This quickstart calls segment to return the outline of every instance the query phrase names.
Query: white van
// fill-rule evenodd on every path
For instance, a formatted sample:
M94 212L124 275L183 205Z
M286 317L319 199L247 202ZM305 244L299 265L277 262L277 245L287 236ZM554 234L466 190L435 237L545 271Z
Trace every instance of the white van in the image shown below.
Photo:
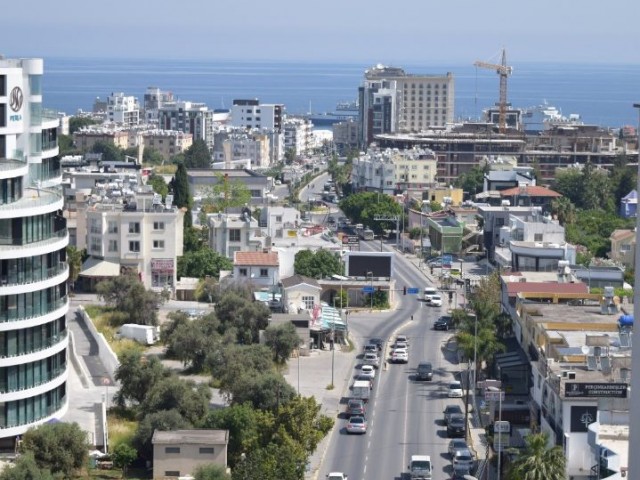
M424 290L424 300L427 304L431 302L431 298L438 293L437 289L433 287L425 287Z

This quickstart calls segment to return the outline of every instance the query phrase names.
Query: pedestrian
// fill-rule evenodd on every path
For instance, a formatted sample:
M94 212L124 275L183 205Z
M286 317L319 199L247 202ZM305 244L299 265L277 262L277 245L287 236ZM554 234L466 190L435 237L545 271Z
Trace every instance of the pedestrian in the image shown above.
M411 321L413 321L414 320L413 313L411 316Z

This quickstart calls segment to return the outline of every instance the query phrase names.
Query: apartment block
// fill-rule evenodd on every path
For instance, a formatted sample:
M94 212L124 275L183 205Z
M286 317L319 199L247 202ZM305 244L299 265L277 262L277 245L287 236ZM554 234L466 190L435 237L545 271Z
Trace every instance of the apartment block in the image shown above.
M193 143L193 135L189 133L185 133L180 131L154 130L148 130L141 133L141 140L144 148L151 148L159 152L165 160L169 160L188 149Z
M113 93L107 97L107 121L116 123L125 127L130 127L139 124L140 120L140 108L137 97L131 96L127 96L122 92L116 92L118 93Z

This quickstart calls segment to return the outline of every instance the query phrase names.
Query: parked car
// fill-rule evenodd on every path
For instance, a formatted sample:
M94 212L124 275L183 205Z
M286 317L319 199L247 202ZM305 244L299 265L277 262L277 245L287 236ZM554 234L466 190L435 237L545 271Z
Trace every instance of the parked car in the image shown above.
M444 421L445 425L447 425L451 416L451 415L458 414L462 414L462 410L460 406L455 404L450 404L445 407L444 414Z
M429 305L434 306L440 307L443 303L442 298L440 294L435 294L437 295L432 295L430 299Z
M448 390L448 397L451 398L461 398L463 397L463 393L462 386L460 381L453 381L449 383Z
M365 434L367 430L367 424L366 420L364 416L351 416L348 422L346 427L347 433L356 433Z
M376 373L375 368L371 365L363 365L361 368L361 372L359 376L362 376L370 380L371 380L375 379L375 375Z
M420 362L417 367L416 372L416 380L432 380L433 372L432 364L429 362Z
M379 358L377 354L378 353L365 353L364 356L363 361L363 365L370 365L376 368L380 367L379 366Z
M448 421L447 426L447 436L451 438L456 437L464 437L465 433L465 416L461 413L459 414L451 414Z
M364 415L366 412L365 402L360 399L349 399L347 406L347 410L346 411L347 415Z
M373 380L368 376L361 374L357 374L354 378L354 387L357 381L358 382L367 382L370 390L373 388Z
M448 452L452 459L453 461L453 458L456 452L460 450L469 450L469 447L467 443L464 439L452 439L449 443L448 448Z
M450 316L442 316L436 320L433 325L434 330L442 330L447 331L451 328L453 328L453 324L452 319Z

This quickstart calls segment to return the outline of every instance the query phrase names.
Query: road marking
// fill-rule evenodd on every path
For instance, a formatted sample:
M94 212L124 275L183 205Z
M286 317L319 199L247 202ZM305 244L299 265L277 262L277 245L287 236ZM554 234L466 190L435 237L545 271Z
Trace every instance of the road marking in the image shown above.
M405 412L404 423L404 429L403 427L404 432L403 437L404 437L403 448L403 453L400 467L400 471L403 471L404 462L407 457L406 452L406 448L408 441L407 431L408 421L408 408L409 388L406 388L405 391L406 392L405 397L405 404L404 408Z

